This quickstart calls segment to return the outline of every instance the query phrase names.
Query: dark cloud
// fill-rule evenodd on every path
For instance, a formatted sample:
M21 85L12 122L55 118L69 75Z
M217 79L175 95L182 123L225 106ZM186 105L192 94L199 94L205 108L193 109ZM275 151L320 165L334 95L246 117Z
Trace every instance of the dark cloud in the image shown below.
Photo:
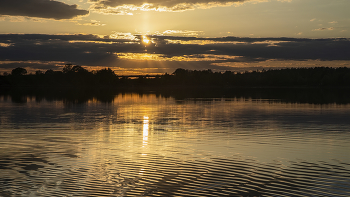
M69 5L62 2L51 0L0 0L0 15L24 16L32 17L47 18L59 20L62 19L70 19L80 15L85 15L89 13L87 10L77 9L77 5Z
M18 67L22 67L29 68L35 70L46 70L53 69L53 70L57 69L57 63L56 65L53 61L52 63L50 62L5 62L0 64L0 67L6 70L11 70ZM62 67L64 65L63 63Z
M309 39L305 38L301 39L295 38L246 38L234 37L212 38L197 38L175 37L168 36L164 37L154 36L161 43L152 48L155 53L160 53L171 56L174 55L199 54L208 54L241 56L245 57L246 61L251 60L265 60L270 59L293 60L305 60L309 59L316 60L350 60L349 52L350 48L350 40L345 38L315 39ZM204 45L198 44L168 44L166 40L173 40L188 41L189 43L192 41L206 41Z
M43 62L58 62L69 63L87 66L121 67L128 68L172 68L185 67L184 64L193 69L217 69L221 70L225 69L223 63L237 62L240 63L250 63L263 62L269 60L278 60L285 61L292 60L296 61L315 60L331 61L336 60L350 60L350 40L345 38L314 39L282 38L243 38L235 37L213 38L197 38L162 36L148 36L152 43L147 45L142 43L142 35L136 35L134 39L111 39L107 37L103 38L95 35L67 35L25 34L21 35L17 34L0 34L0 61L4 61L29 62L33 68L32 61ZM143 58L142 54L150 54L146 57L154 56L154 59L148 59L148 61L139 61L137 57ZM46 66L52 67L54 64L45 63Z

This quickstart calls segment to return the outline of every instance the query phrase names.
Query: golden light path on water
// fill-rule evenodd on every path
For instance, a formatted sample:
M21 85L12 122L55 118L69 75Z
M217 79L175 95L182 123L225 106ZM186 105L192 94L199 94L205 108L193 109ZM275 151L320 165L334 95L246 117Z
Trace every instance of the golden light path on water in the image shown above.
M42 99L39 103L37 97L26 97L21 104L11 102L11 98L0 97L0 145L0 196L20 195L25 196L197 196L289 196L350 196L350 159L347 155L349 148L349 126L350 104L341 105L333 104L320 105L296 103L285 103L274 100L257 100L241 98L194 98L182 99L154 94L117 94L111 103L105 103L92 99L82 104Z

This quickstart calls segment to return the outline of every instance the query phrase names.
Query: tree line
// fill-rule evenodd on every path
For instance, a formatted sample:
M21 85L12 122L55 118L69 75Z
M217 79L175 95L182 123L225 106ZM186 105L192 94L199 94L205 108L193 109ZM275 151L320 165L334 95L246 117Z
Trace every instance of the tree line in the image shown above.
M118 78L114 71L109 68L93 71L89 71L81 66L77 65L68 64L63 67L62 71L55 71L51 69L44 72L40 70L36 71L35 74L27 74L26 69L19 67L12 70L10 74L2 75L0 79L0 86L13 87L29 86L36 87L67 87L102 86L112 86L117 84Z
M206 70L192 70L180 68L176 69L172 74L168 74L158 75L154 77L150 77L142 76L134 78L123 77L116 75L114 71L109 68L105 68L100 70L89 71L78 65L66 64L61 71L48 70L44 72L39 70L32 74L27 74L26 69L20 67L12 70L10 74L0 76L0 87L93 87L121 88L136 87L209 87L301 87L313 87L336 86L350 86L350 69L346 67L333 68L327 67L299 68L295 68L275 69L247 72L242 73L229 71L221 72L214 72L210 69Z

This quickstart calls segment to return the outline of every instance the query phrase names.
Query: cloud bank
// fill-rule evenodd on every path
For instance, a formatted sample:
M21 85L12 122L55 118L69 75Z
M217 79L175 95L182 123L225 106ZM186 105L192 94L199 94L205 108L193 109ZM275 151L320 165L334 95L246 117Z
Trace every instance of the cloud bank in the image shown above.
M234 4L238 5L247 2L266 2L266 0L186 0L188 1L182 0L147 0L149 1L141 0L89 0L89 2L93 3L94 11L107 14L129 14L131 13L125 10L133 11L137 10L148 11L163 11L176 12L188 10L198 9L206 9L219 6L229 6ZM277 0L282 1L284 0Z
M37 69L50 67L58 69L63 65L69 63L90 67L109 67L126 70L131 69L162 69L167 72L180 67L195 69L209 69L223 70L236 69L242 66L254 65L258 67L261 63L268 64L275 61L285 62L284 67L293 66L286 63L290 61L298 61L302 67L308 61L319 61L320 65L325 65L321 62L328 62L330 66L345 66L350 64L350 40L346 38L312 39L302 38L247 38L235 37L207 38L164 36L155 35L147 37L147 44L143 35L133 35L125 33L116 32L110 36L84 35L80 34L72 35L23 34L0 34L0 68L13 68L21 65ZM342 61L346 64L340 65L338 61Z
M83 15L87 15L90 11L79 9L78 10L77 5L69 5L62 2L51 0L0 0L0 15L20 16L35 17L60 20L63 19L71 19L78 16Z

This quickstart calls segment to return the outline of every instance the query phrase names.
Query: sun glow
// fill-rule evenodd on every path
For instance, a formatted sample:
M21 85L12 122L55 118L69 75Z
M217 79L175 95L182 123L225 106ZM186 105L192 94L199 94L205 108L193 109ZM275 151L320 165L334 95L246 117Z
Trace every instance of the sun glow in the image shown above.
M142 41L144 44L149 44L150 42L150 40L145 36L141 37L143 38Z
M222 55L208 54L201 54L185 55L179 56L167 57L162 54L141 53L113 53L116 55L121 59L134 60L143 60L164 61L194 61L214 61L233 60L239 58L243 57L241 56Z

